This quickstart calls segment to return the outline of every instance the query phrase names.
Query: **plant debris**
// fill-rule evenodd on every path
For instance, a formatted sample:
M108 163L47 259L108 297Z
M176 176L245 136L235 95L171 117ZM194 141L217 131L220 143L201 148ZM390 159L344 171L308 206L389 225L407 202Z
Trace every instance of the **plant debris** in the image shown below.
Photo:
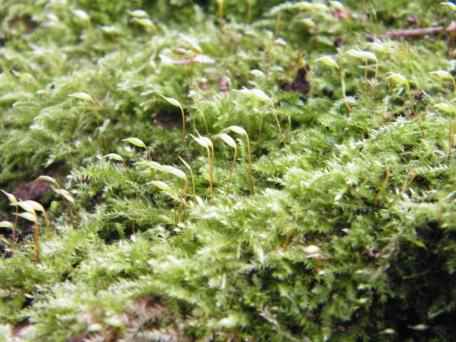
M451 24L445 27L443 26L439 26L423 28L419 28L399 30L389 31L384 34L384 38L390 38L394 39L405 38L415 39L433 35L442 34L454 35L456 32L456 22L452 22Z

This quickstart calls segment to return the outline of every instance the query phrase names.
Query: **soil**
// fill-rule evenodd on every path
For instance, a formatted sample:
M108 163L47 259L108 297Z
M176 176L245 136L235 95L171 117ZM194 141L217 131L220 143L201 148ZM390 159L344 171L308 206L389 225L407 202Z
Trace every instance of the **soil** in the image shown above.
M153 117L153 122L158 126L165 129L174 129L181 128L182 124L181 114L178 108L166 107L157 112Z
M311 89L310 83L307 78L310 67L306 66L298 69L298 70L293 81L291 82L286 82L281 84L281 89L285 91L295 92L299 93L304 96L308 95L309 91L310 93L310 87Z
M41 180L33 180L35 181L24 183L18 185L13 193L18 200L31 200L41 202L46 195L50 194L52 190L48 182Z

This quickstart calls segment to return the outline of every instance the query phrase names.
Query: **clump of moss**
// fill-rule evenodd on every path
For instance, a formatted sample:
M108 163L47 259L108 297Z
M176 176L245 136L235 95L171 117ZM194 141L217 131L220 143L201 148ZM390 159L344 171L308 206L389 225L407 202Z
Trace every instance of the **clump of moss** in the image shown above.
M371 40L372 36L406 25L449 24L452 15L444 7L425 0L416 2L380 1L365 3L266 1L95 1L34 2L6 1L0 5L3 44L0 53L0 186L11 193L41 176L53 193L43 203L53 234L35 228L35 241L30 234L31 227L5 198L0 203L0 324L0 332L8 339L59 341L89 339L129 341L214 339L219 340L449 340L454 335L455 293L451 287L456 263L454 141L453 68L445 41L439 38L411 41ZM32 215L39 205L27 202L21 204ZM38 231L40 258L33 261ZM18 230L19 239L11 239L11 227Z

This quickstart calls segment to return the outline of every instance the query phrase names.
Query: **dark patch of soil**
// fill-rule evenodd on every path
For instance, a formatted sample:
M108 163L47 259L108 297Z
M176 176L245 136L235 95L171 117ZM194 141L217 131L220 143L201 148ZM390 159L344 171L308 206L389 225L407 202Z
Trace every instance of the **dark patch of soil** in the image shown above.
M0 241L0 257L7 258L8 258L12 257L13 253L12 252L7 246L4 242ZM4 233L0 231L0 236L5 236L6 234L2 234ZM10 234L9 231L7 234Z
M295 92L299 93L304 96L308 95L308 94L310 90L310 83L307 78L309 70L309 66L305 66L298 69L298 70L293 81L291 82L285 82L281 84L281 89L285 91Z
M165 129L174 129L182 127L182 121L181 114L178 108L170 107L166 107L161 109L153 116L153 122L158 126Z
M31 200L41 202L46 195L50 194L52 190L48 182L41 180L33 180L35 181L24 183L18 185L13 193L17 199L22 200Z
M8 21L8 25L10 28L17 29L23 32L27 33L31 33L36 30L39 24L38 22L33 19L30 15L26 14L22 15L19 15L12 18Z
M415 15L411 15L407 17L407 21L408 27L413 28L415 28L419 26L419 21L417 16Z
M436 307L444 308L446 303L452 303L454 295L453 286L456 280L455 275L448 272L446 268L447 261L446 257L436 252L443 249L447 241L448 237L437 221L431 221L416 229L417 235L426 246L426 248L419 248L405 241L401 242L398 255L387 272L390 281L394 283L398 293L406 293L406 295L399 298L390 298L385 307L385 318L391 327L395 327L399 340L428 341L433 340L438 337L442 340L449 340L450 336L455 336L456 332L454 325L447 323L456 320L456 310L449 306L439 314L430 318L429 313L436 310ZM418 324L425 324L429 326L425 331L417 331L412 328Z
M344 43L344 39L341 37L336 37L334 40L334 47L336 48L340 48Z
M210 1L208 0L193 0L194 3L206 9L209 7Z
M27 330L32 326L27 318L26 320L24 320L15 325L12 330L12 336L21 340L27 335Z
M52 190L48 182L38 179L34 179L36 180L16 184L15 188L12 192L18 200L30 200L37 201L44 205L48 204L52 194ZM62 161L57 161L47 167L38 174L35 174L36 178L39 175L44 175L49 176L54 178L58 181L62 181L69 172L69 166Z

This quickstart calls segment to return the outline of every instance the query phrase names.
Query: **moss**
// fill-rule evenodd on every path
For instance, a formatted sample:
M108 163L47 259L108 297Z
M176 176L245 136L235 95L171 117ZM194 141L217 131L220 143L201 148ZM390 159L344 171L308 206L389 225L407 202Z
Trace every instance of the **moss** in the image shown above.
M42 174L55 190L44 202L53 230L41 235L41 262L32 263L34 248L29 223L16 217L6 198L0 202L0 219L16 223L22 240L13 242L6 223L0 239L0 331L8 338L27 327L26 341L61 341L86 339L121 340L252 340L267 341L450 340L454 334L455 294L452 288L456 266L454 141L453 64L444 39L440 36L411 41L368 40L390 29L451 23L451 13L432 1L373 1L344 3L273 1L94 1L72 0L53 2L21 0L0 3L1 32L0 63L0 186L10 192L20 191ZM186 120L183 134L182 111Z

